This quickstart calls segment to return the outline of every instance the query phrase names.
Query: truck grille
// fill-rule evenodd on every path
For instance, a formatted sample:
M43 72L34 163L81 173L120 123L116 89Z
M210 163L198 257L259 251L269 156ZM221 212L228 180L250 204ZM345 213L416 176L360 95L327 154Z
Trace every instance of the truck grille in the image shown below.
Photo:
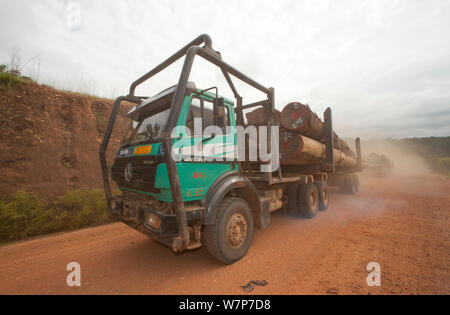
M115 160L111 170L112 179L121 187L134 189L146 192L159 193L159 190L154 188L157 165L165 162L164 157L140 157L118 158ZM131 178L128 182L125 177L125 169L131 163Z

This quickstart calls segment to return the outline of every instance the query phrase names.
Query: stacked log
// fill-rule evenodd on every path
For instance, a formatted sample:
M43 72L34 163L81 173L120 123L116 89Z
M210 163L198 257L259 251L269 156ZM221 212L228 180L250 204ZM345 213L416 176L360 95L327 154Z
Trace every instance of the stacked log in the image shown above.
M291 131L297 132L303 135L316 140L323 139L324 137L324 132L323 123L320 119L316 114L312 112L308 106L298 102L294 102L286 105L283 110L281 114L281 123L283 127Z
M306 105L296 102L286 104L281 114L281 125L288 130L299 133L302 135L323 143L325 139L324 130L324 124L318 116ZM343 152L353 157L355 157L353 152L345 141L338 137L336 133L333 133L334 143L334 148Z
M301 166L308 165L320 165L325 159L326 154L325 141L325 131L324 124L321 120L308 106L297 102L287 104L282 112L276 111L274 120L276 125L280 126L280 139L279 143L280 161L282 165L297 165ZM334 145L334 158L336 168L352 168L357 166L356 156L345 141L338 137L337 133L333 133ZM266 124L267 120L264 108L259 108L246 114L248 124L257 126Z
M264 108L260 107L246 114L247 119L247 123L250 125L263 125L267 124L267 122L266 113ZM281 112L277 110L275 110L274 124L276 127L276 125L280 126L281 122Z
M280 161L282 165L302 165L319 164L325 160L326 150L325 145L315 140L290 131L285 129L280 129L280 145L279 149L280 153ZM351 156L340 150L334 149L334 154L335 166L338 168L351 168L357 166L357 161Z
M325 146L318 142L310 138L304 137L297 133L294 133L285 129L280 129L280 140L279 144L280 158L281 163L287 165L297 165L318 164L325 159Z

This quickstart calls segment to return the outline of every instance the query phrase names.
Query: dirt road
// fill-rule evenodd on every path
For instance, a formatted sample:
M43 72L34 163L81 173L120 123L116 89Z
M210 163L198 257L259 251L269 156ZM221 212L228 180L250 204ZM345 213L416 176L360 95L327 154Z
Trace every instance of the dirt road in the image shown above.
M450 180L438 177L397 177L389 179L361 179L361 192L353 197L334 193L329 210L322 212L312 220L287 218L279 214L273 215L271 226L264 231L257 231L250 251L244 259L231 266L225 266L212 259L204 249L176 256L171 251L120 223L42 238L0 247L0 294L18 293L67 294L141 293L148 294L247 294L239 287L251 280L267 280L268 286L255 288L253 294L325 294L329 293L350 294L450 294ZM66 264L75 261L81 265L81 288L71 288L66 285ZM368 273L366 267L369 262L378 262L381 267L381 287L367 287L366 280Z

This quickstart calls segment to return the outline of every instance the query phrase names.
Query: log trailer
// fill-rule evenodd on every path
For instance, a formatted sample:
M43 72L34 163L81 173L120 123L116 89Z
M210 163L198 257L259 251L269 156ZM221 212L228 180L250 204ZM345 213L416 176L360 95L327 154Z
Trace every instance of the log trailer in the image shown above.
M280 129L280 146L293 139L301 144L293 158L304 162L294 163L284 163L274 171L261 172L261 164L272 165L273 154L278 152L278 143L271 138L271 127L279 125L273 88L267 88L223 61L220 53L213 49L211 38L207 35L201 35L130 85L129 95L118 97L115 101L99 153L108 209L113 216L133 228L155 239L178 253L204 246L212 256L224 263L231 264L245 256L251 244L255 228L265 229L269 224L271 212L286 209L291 215L311 218L328 207L329 199L327 180L339 185L348 193L353 193L357 187L356 172L361 171L359 140L357 139L357 159L345 156L347 163L337 164L337 160L341 161L344 153L335 149L336 137L332 129L331 108L324 112L322 143L288 130ZM244 128L250 125L263 125L267 127L267 148L270 160L261 161L230 159L215 161L193 159L189 161L177 160L171 153L174 148L183 149L201 144L225 148L226 153L236 157L238 148L236 129L239 125ZM194 60L198 55L219 68L234 95L235 101L219 96L217 87L201 90L188 80ZM136 96L135 91L137 87L184 56L185 58L178 84L152 97ZM111 166L107 164L106 153L120 104L125 101L137 104L128 114L130 125ZM223 128L228 131L219 136L199 136L187 137L183 133L193 128L193 118L202 118L202 129L212 124ZM245 105L231 77L238 79L264 94L264 100ZM263 119L256 123L244 118L245 110L258 109L263 112ZM120 196L112 196L110 181L114 181L122 192Z

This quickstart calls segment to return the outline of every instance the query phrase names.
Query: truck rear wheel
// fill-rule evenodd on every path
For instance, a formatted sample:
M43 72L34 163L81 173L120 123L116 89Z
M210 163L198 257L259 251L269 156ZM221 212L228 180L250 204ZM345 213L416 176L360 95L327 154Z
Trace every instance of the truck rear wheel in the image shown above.
M323 211L324 210L328 209L329 199L329 194L327 182L324 180L322 181L317 182L317 186L319 197L319 210Z
M319 193L317 187L314 183L310 182L310 183L300 185L298 193L298 207L302 216L306 218L313 218L317 214L319 207Z
M254 232L254 222L252 212L247 202L241 198L233 197L228 197L223 200L217 211L214 225L209 225L205 227L205 242L206 248L211 255L215 258L226 264L232 264L246 255L251 244Z
M354 177L350 174L345 174L343 180L343 185L342 187L343 193L351 195L355 193L355 186Z
M359 176L357 174L353 174L354 191L355 192L359 192Z

